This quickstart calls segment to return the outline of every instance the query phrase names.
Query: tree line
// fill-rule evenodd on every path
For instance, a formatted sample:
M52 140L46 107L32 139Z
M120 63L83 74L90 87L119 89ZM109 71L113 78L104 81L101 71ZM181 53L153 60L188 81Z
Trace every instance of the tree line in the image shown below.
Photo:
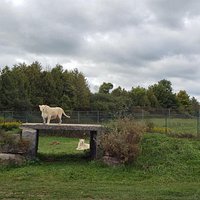
M131 112L135 107L147 109L153 108L158 109L162 108L163 109L172 108L177 110L182 113L195 114L199 107L199 103L195 97L190 97L185 90L181 90L177 93L174 93L171 82L165 79L161 80L157 83L153 84L146 88L138 86L134 87L129 91L121 87L113 88L113 84L104 82L99 88L98 92L94 93L91 92L84 74L76 69L72 70L64 70L61 65L57 65L51 69L45 70L43 68L39 62L33 62L32 64L28 65L24 63L17 64L10 68L6 66L1 69L0 74L0 110L21 110L25 111L34 110L38 110L38 105L45 104L52 106L60 106L67 110L94 110L110 112L123 111L127 111Z

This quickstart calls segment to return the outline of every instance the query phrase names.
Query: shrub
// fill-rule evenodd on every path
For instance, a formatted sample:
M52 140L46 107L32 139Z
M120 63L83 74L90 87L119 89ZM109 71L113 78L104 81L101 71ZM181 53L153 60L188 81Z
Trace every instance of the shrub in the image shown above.
M146 131L149 132L153 132L154 127L155 127L154 123L150 121L146 121L145 123L146 127Z
M5 117L0 116L0 123L3 123L5 119L3 118Z
M153 127L152 131L153 133L157 133L166 134L164 133L171 134L172 132L172 130L170 128L160 127Z
M142 136L142 135L145 130L145 126L133 120L131 120L126 118L124 119L120 119L116 121L112 122L107 126L106 133L102 136L100 140L100 144L103 150L104 155L114 157L118 159L121 163L128 163L132 162L136 159L140 152L140 143Z
M19 122L7 122L3 123L0 123L0 127L6 131L10 131L9 130L20 128L18 127L22 124Z

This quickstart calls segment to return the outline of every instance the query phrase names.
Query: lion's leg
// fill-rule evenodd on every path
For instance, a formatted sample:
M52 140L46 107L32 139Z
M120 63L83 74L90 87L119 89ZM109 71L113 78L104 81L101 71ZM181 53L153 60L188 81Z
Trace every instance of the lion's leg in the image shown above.
M46 120L44 116L43 118L43 124L47 123L46 122Z
M59 123L60 125L62 122L62 115L58 115Z
M43 112L42 114L43 124L47 123L46 122L46 114L45 116Z
M51 119L51 116L49 115L47 120L47 124L49 124Z

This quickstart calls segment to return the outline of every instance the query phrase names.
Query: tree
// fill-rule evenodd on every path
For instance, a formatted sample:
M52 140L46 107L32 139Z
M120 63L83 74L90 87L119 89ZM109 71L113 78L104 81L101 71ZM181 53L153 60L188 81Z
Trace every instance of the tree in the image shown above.
M105 94L109 94L111 89L113 89L113 84L111 83L105 83L105 82L100 86L99 91L99 93Z
M199 114L200 105L196 98L194 97L192 97L190 101L191 102L192 112L191 114L196 115L198 112Z
M188 94L187 94L185 90L180 90L176 96L177 101L179 105L179 111L184 112L188 112L189 110L190 104L191 106L190 102L190 98Z
M139 87L132 88L131 92L130 90L130 95L132 103L132 106L143 106L141 107L149 106L150 104L149 99L148 101L147 90L145 88L138 86Z
M97 110L101 111L110 112L116 111L116 106L115 108L116 103L115 99L109 94L101 93L95 93L97 94L92 94L91 97L91 103L90 105L92 110Z
M33 109L38 109L38 105L43 104L44 102L43 96L45 91L43 86L44 82L42 75L43 75L42 71L42 67L40 63L36 61L37 62L34 62L30 65L23 67L25 68L24 71L26 78L27 76L29 86L28 89L28 93L31 103L33 107Z
M42 80L41 90L40 90L41 92L40 97L42 97L42 99L43 103L41 104L46 104L50 106L56 106L60 105L58 103L60 96L55 96L57 95L56 90L56 86L54 82L54 80L52 76L51 72L44 71L41 76Z
M13 109L13 99L15 99L14 85L12 74L10 69L7 66L3 68L1 72L1 88L0 99L2 107L3 108L9 109Z
M158 84L154 84L154 85L149 87L150 90L152 90L155 96L158 101L160 107L165 108L172 108L177 107L176 96L172 91L172 85L170 81L164 79L160 81L159 80Z
M65 70L63 73L63 90L62 103L62 107L67 110L75 109L74 108L76 96L76 89L74 85L73 74L72 72L68 72L68 70Z
M67 110L85 110L92 109L113 112L123 113L127 111L130 111L132 106L171 108L179 108L179 111L186 111L190 114L195 114L199 107L199 102L194 97L190 99L189 95L184 91L180 91L177 95L173 93L171 82L164 79L146 89L140 86L132 88L130 92L120 87L113 89L113 84L104 82L99 88L99 92L94 94L91 93L86 79L84 75L76 69L70 71L66 70L64 71L62 65L57 65L53 68L48 70L43 70L42 65L36 61L29 65L22 63L17 64L10 68L6 66L0 70L0 109L9 110L38 110L38 105L43 104L47 104L51 106L60 106Z
M73 98L74 104L74 109L79 110L85 110L89 108L90 106L90 92L88 84L86 79L83 74L76 69L71 72L72 78L72 82L74 89L74 100Z
M152 89L149 87L147 91L147 96L150 104L149 105L150 107L155 108L159 107L159 103L157 98L154 93Z
M14 106L13 106L15 110L30 110L32 107L32 105L30 101L29 92L29 81L25 73L26 65L25 63L21 63L19 64L14 66L12 70L13 78L13 80L15 84L14 88L15 92L15 99L13 99Z
M8 67L6 67L2 70L1 77L1 104L2 108L6 108L10 110L27 110L31 109L32 105L30 101L29 92L29 81L25 73L26 66L23 62L22 64L14 65L11 71Z
M64 83L63 78L63 67L60 65L56 65L56 67L54 67L51 71L52 82L54 85L52 88L54 93L54 97L55 97L52 102L53 102L54 105L61 106L62 104L62 100L63 100L62 98L64 94L63 91L63 87Z

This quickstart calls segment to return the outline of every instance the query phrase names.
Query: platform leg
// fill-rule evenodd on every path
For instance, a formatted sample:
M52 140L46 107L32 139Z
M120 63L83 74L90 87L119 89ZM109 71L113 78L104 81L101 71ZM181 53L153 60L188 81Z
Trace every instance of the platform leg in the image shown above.
M37 155L38 145L39 135L38 130L30 129L23 129L22 132L22 136L21 134L22 139L29 141L30 145L29 143L29 149L27 153L27 156L32 159L34 159Z
M91 159L96 159L97 157L97 131L90 131L90 155Z

